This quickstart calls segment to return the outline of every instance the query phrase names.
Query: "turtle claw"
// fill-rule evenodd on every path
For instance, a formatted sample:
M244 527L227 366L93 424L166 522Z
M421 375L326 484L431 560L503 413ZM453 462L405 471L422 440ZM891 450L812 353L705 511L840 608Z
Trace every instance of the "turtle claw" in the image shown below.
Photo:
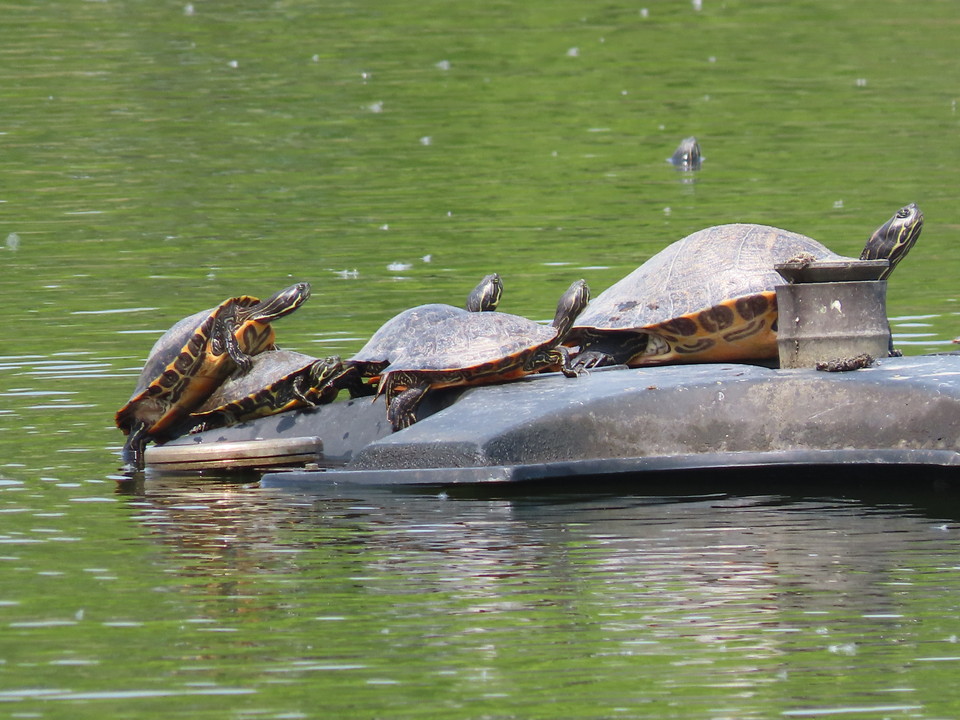
M615 360L611 355L598 351L588 350L579 353L573 360L573 370L580 372L585 372L592 369L609 365L616 364Z

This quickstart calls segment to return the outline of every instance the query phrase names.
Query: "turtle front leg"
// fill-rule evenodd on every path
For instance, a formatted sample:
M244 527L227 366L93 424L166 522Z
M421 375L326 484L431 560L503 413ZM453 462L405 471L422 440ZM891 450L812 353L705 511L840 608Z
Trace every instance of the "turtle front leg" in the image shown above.
M345 367L339 356L332 356L325 359L319 360L311 365L306 378L305 387L301 390L299 382L294 385L294 392L297 398L309 406L314 406L329 403L335 400L342 386L342 382L346 376L353 373L350 368Z
M585 371L581 368L572 365L572 357L569 349L563 346L559 346L553 351L559 355L560 363L560 370L567 378L577 377Z
M416 422L416 408L429 387L416 377L400 372L386 373L381 379L377 395L384 394L387 407L387 416L394 431L400 430L410 426Z
M411 387L395 396L388 406L387 416L394 431L405 429L416 422L416 409L427 391L427 386Z
M244 375L250 370L253 364L252 358L243 352L236 337L237 324L236 313L237 309L235 304L230 304L219 312L216 317L211 337L211 347L214 354L221 355L226 352L238 368L237 375Z
M122 470L129 471L138 471L143 469L144 463L145 446L149 439L149 434L147 430L147 424L143 422L137 422L133 426L128 434L124 445L121 451L121 458L124 464Z

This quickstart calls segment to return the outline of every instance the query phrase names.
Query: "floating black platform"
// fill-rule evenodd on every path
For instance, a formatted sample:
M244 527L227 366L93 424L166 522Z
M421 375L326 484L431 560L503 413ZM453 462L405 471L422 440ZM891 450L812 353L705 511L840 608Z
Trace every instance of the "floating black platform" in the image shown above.
M568 379L559 374L534 376L508 384L432 393L421 407L419 422L401 432L391 433L382 400L351 400L189 436L147 450L147 466L153 471L222 467L300 466L263 475L264 486L336 483L456 485L466 483L501 483L553 478L618 476L669 471L782 466L925 466L947 470L960 466L960 354L947 354L884 359L867 368L845 372L771 368L747 364L679 365L639 369L609 368Z

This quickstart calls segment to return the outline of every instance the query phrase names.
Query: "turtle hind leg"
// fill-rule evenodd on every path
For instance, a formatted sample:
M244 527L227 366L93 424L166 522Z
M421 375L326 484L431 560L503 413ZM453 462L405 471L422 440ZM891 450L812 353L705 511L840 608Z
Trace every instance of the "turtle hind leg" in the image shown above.
M651 334L644 332L619 332L604 335L588 341L582 346L581 352L576 355L573 361L573 367L580 370L613 365L628 365L635 357L645 354L651 341Z
M416 408L427 391L427 386L420 386L409 388L393 397L388 404L387 416L394 431L405 429L416 422Z
M573 358L572 365L573 369L583 371L598 367L618 364L612 355L596 350L586 350L579 353Z

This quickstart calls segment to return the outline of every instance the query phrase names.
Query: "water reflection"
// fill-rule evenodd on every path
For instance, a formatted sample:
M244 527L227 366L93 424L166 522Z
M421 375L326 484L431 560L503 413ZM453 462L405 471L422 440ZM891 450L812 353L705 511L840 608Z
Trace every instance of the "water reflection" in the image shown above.
M280 575L294 597L314 595L325 579L349 574L355 589L373 597L415 596L414 607L378 609L392 615L429 610L431 595L453 616L528 613L532 629L541 621L536 614L547 604L586 621L620 652L632 654L684 638L765 657L783 651L783 635L827 627L829 631L808 637L823 646L835 633L889 631L887 619L911 614L907 601L924 563L944 562L957 545L958 525L954 520L927 517L909 505L868 505L856 500L796 500L775 496L650 497L519 500L457 500L330 487L334 494L323 497L259 490L253 485L150 480L127 501L135 520L172 553L185 576L210 578L204 590L214 596L243 596L254 606L263 575Z
M915 701L924 695L923 684L891 679L911 662L953 657L960 624L942 617L953 607L960 577L957 561L960 510L953 494L933 493L912 503L897 495L875 494L853 499L752 495L546 496L538 498L463 499L328 485L321 496L260 489L254 484L153 477L124 497L131 519L162 547L185 592L201 603L191 622L207 632L257 633L269 626L299 648L267 671L291 684L316 681L319 672L341 690L352 683L414 685L440 666L457 685L442 692L461 701L493 695L518 701L530 688L521 678L530 667L550 668L536 675L537 692L579 694L570 684L582 680L586 695L624 706L706 694L733 718L767 704L771 690L797 713L823 706L848 707L851 687L868 707L892 706L887 695L895 689ZM324 645L308 643L319 632Z

